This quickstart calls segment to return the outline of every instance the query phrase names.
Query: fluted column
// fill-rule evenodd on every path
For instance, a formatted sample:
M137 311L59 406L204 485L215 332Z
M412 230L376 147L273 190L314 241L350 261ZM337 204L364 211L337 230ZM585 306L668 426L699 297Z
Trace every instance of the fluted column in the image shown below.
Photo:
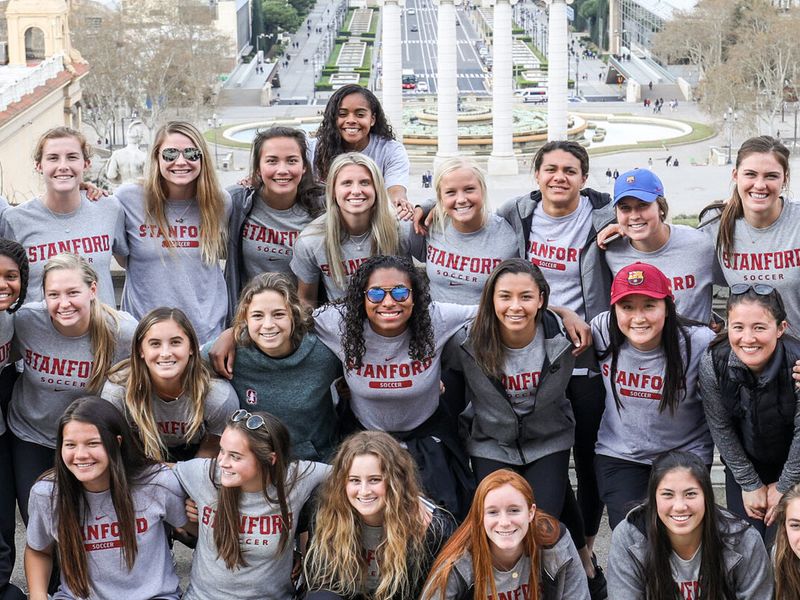
M572 4L571 0L547 0L549 5L548 35L548 140L565 140L567 136L567 101L568 69L568 54L567 3Z
M456 5L461 0L438 0L438 28L437 51L437 85L438 135L437 163L446 158L458 155L458 124L457 105L458 99L457 66L456 9Z
M392 127L398 141L402 141L403 127L402 113L403 109L402 88L401 11L404 4L403 0L380 0L382 26L381 41L382 63L382 107Z
M492 39L492 51L493 59L492 70L493 84L492 88L493 140L492 151L488 161L488 172L493 175L514 175L518 173L518 165L513 146L513 48L512 25L512 5L518 0L494 0L493 19L494 29Z

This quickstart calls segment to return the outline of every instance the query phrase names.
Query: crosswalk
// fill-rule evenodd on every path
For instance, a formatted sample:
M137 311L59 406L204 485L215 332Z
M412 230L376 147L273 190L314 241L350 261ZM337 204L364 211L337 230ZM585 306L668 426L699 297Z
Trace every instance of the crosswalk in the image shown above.
M486 73L458 73L456 78L463 79L482 79L486 78ZM415 73L418 79L425 79L434 78L438 77L438 73Z

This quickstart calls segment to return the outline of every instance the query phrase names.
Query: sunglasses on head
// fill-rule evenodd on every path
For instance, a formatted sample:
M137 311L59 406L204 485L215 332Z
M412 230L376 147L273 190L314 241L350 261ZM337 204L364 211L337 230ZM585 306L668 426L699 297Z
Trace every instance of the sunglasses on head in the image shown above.
M402 302L406 300L410 297L411 291L409 288L403 285L398 285L391 288L386 288L374 287L370 288L364 292L366 297L371 303L378 304L382 302L388 293L395 302Z
M775 291L775 288L766 284L753 284L755 285L740 283L730 286L730 295L741 295L746 293L752 289L757 295L763 296L767 296L771 294Z
M243 409L239 409L230 416L230 421L234 423L245 421L245 426L250 430L255 430L265 425L265 419L260 415L254 415Z
M164 161L168 162L172 162L178 159L179 155L182 153L185 159L191 162L197 162L202 156L202 152L200 149L192 147L187 147L182 150L175 148L163 148L161 151L161 156Z

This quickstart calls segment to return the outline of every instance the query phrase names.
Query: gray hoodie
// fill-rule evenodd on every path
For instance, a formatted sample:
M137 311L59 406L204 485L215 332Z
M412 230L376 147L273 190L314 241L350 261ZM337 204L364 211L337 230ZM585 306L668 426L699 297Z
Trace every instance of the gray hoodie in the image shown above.
M757 531L725 510L720 508L723 518L719 519L723 543L723 557L727 578L733 586L736 600L768 600L772 598L774 585L772 567L763 542ZM645 582L644 565L648 544L642 511L640 507L631 511L626 518L613 531L607 571L608 598L615 600L645 600Z

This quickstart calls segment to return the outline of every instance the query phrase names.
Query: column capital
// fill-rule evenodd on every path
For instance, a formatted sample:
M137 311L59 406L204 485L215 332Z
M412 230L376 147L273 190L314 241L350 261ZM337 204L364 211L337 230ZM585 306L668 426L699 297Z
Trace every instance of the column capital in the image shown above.
M377 0L378 5L381 6L392 5L396 5L400 7L400 8L404 8L405 6L405 0Z

